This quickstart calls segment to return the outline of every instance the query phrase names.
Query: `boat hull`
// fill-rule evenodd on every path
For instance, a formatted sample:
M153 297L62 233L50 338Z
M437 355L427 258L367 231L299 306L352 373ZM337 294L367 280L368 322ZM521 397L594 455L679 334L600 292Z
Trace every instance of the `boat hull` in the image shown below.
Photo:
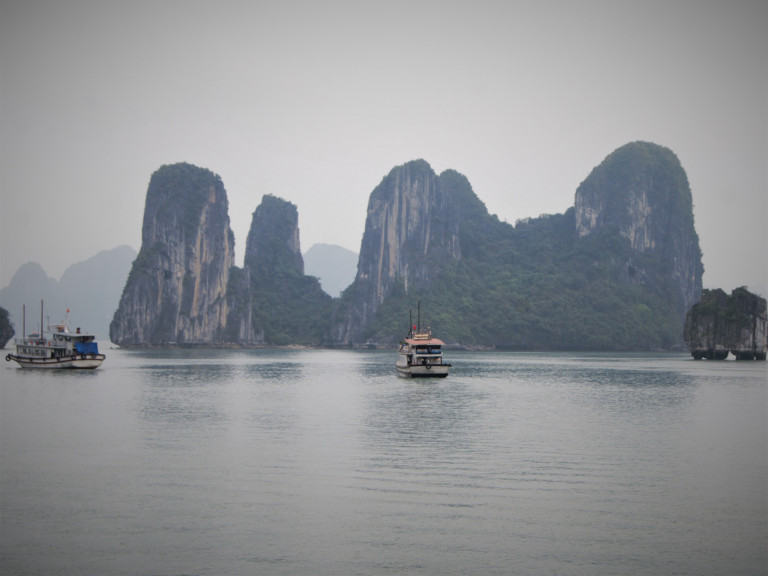
M65 356L54 358L30 358L11 354L6 355L6 361L14 361L21 367L27 369L94 369L100 367L106 356L103 354L86 354L69 356Z
M398 375L407 378L444 378L448 376L449 372L449 365L443 364L436 364L432 365L425 365L397 366Z

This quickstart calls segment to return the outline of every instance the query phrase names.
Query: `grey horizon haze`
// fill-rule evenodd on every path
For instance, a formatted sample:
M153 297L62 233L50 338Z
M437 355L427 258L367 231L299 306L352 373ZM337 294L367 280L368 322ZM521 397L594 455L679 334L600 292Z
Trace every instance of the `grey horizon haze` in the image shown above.
M0 12L0 284L5 287L20 265L34 260L56 279L72 264L123 244L139 249L145 196L151 174L162 165L185 161L219 173L227 191L238 266L242 261L251 216L265 193L278 196L298 206L302 251L325 242L359 252L369 194L393 167L421 157L438 173L450 167L465 175L490 212L507 221L567 211L581 182L612 150L641 139L666 146L677 155L689 178L705 268L704 287L729 290L744 285L765 296L768 283L768 3L760 1L701 1L473 2L227 1L24 1L3 1Z

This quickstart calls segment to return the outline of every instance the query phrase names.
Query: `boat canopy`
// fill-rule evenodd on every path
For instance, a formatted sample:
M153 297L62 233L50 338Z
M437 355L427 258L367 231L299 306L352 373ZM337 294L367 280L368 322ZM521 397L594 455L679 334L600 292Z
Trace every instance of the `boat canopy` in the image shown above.
M76 351L80 354L99 354L98 348L98 344L95 342L76 342L75 347Z
M408 338L404 340L408 344L413 347L420 346L442 346L446 344L441 340L436 338L424 339L420 339Z

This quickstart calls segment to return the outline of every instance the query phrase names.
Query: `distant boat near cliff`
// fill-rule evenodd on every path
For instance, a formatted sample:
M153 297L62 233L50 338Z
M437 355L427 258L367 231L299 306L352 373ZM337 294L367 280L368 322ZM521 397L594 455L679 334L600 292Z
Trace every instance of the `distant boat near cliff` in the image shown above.
M48 326L48 331L41 330L28 336L24 333L21 338L16 340L16 354L6 354L5 361L15 361L21 368L46 369L94 369L100 367L106 356L99 352L95 335L82 332L78 327L75 333L70 332L65 318L61 323ZM41 300L41 328L43 324L43 304ZM24 325L26 320L24 312Z
M396 365L399 376L412 378L417 377L431 377L444 378L448 376L451 365L443 362L442 349L443 341L433 337L430 329L422 329L420 317L420 302L419 302L418 325L414 325L409 321L410 326L408 334L404 341L400 344Z

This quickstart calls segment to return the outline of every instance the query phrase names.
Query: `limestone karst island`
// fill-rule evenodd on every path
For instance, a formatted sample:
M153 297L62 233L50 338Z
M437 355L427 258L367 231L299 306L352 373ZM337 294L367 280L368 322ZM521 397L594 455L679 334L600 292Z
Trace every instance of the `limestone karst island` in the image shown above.
M370 194L356 277L337 299L325 294L316 278L306 275L300 249L298 207L275 196L265 195L254 211L242 269L234 264L234 236L230 228L227 194L221 178L209 170L184 163L163 166L152 175L147 191L140 252L135 260L110 327L110 340L124 347L187 345L226 346L295 345L339 347L394 346L406 328L407 312L420 298L433 328L448 345L513 350L639 350L684 348L686 314L702 297L702 256L694 223L691 192L686 174L674 152L655 143L633 142L610 153L577 187L573 205L561 214L544 215L509 224L489 213L465 176L451 169L437 175L424 159L394 167Z

